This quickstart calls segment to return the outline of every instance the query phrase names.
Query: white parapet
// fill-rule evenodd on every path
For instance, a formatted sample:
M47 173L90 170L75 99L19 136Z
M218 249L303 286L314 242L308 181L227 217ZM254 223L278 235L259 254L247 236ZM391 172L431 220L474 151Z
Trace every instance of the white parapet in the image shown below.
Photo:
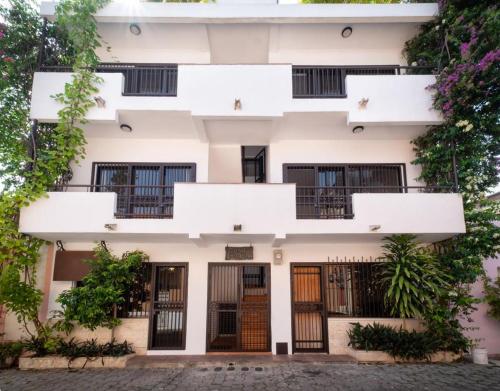
M49 240L85 241L106 239L129 240L199 239L210 236L223 240L256 237L284 240L288 237L307 238L313 236L327 240L340 239L378 239L389 234L408 233L416 234L426 241L440 240L465 231L462 202L461 195L437 193L353 194L353 207L354 217L350 219L318 219L302 220L296 218L295 184L224 184L178 183L175 187L174 213L172 219L118 219L114 217L116 198L115 193L77 192L50 192L48 197L37 201L22 210L19 231ZM241 231L235 230L234 225L241 225Z
M440 123L442 119L437 111L432 109L432 93L427 87L435 82L435 77L430 75L403 75L347 76L346 83L347 98L315 99L292 99L292 65L178 65L178 75L177 96L126 96L122 95L124 79L122 73L99 73L102 80L99 86L100 91L94 96L104 99L103 107L93 107L86 117L91 121L104 123L118 120L120 112L160 111L165 112L186 112L202 118L273 118L280 117L287 113L311 113L332 112L347 113L348 124L383 125L430 125ZM34 77L31 113L32 118L47 122L57 122L57 113L61 106L53 99L54 95L63 91L65 84L71 80L71 73L39 72ZM368 101L364 106L358 103L364 99ZM235 108L235 100L239 100L239 105Z

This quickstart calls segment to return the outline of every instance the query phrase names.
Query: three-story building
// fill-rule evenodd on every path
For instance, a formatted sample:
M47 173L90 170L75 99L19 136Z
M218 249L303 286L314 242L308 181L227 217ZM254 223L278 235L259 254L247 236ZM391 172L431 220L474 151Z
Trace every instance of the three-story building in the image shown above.
M388 317L374 270L384 236L409 232L428 244L465 231L461 197L450 189L431 188L416 180L419 175L411 140L443 120L432 108L432 92L426 88L436 80L427 68L407 66L402 54L405 42L417 33L419 26L437 14L437 4L343 5L279 5L272 1L223 1L212 4L113 2L95 15L103 42L98 71L103 81L85 127L86 158L72 167L72 179L21 211L20 231L60 244L58 251L51 245L44 256L41 284L46 294L42 316L57 308L56 295L80 281L86 271L81 259L101 240L116 254L139 248L151 256L143 277L120 310L123 321L113 335L133 343L139 354L204 354L208 352L346 352L346 329L351 321L399 323ZM51 96L61 91L72 76L69 69L45 66L34 77L31 117L41 122L57 122L59 106ZM54 17L54 3L42 2L42 15Z

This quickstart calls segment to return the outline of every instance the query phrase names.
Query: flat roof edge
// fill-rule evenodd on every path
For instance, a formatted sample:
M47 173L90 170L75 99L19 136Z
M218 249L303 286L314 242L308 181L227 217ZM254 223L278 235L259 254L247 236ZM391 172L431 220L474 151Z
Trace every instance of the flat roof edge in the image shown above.
M421 23L431 20L438 12L438 7L436 3L393 4L297 4L290 5L246 4L237 5L221 4L186 3L160 3L126 2L114 1L96 14L97 22L123 22L178 23ZM56 2L52 1L42 1L40 8L41 15L50 19L54 18Z

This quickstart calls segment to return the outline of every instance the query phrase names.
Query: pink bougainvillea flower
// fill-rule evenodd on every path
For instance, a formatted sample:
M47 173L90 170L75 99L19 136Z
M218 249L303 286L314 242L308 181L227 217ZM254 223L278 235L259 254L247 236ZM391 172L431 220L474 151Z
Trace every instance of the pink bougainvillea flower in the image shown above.
M14 59L11 57L5 57L4 60L4 62L10 62L10 63L14 62Z

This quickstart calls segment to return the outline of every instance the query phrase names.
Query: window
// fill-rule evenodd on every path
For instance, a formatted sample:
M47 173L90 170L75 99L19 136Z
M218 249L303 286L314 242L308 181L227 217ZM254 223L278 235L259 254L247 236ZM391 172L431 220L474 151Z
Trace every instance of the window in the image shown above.
M171 163L94 163L93 174L96 191L103 192L113 191L118 194L117 203L116 218L171 218L173 213L174 182L195 182L195 164Z
M401 192L405 190L405 164L326 164L322 165L306 164L284 164L284 183L296 183L297 219L313 219L317 218L338 219L353 218L352 201L352 194L363 192L371 193L394 192Z
M265 266L243 266L243 284L244 288L265 288Z
M152 286L152 267L151 263L143 263L139 272L129 291L124 294L124 302L118 307L118 316L121 318L145 318L149 316Z

